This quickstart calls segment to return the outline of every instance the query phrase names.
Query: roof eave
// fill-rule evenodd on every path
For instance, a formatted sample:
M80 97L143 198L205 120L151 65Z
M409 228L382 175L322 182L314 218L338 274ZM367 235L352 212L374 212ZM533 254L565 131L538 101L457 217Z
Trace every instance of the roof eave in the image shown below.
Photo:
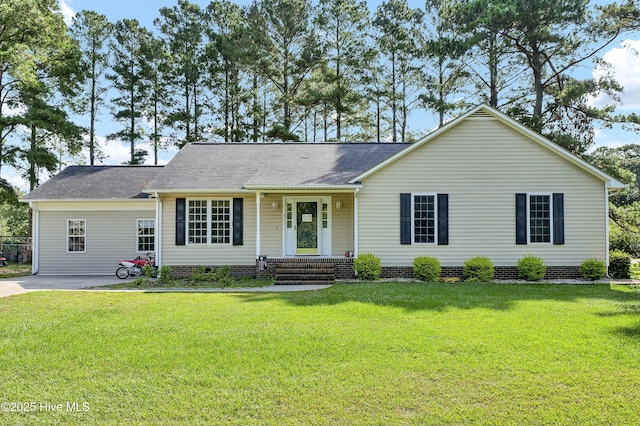
M59 203L60 202L104 202L108 201L119 202L138 202L142 201L155 202L153 198L150 197L146 198L77 198L73 199L67 198L61 198L57 199L47 198L49 199L41 198L35 199L21 198L18 200L19 202L30 203L53 202Z
M160 189L154 189L150 188L145 190L145 193L151 194L155 194L186 193L195 193L199 194L212 193L234 193L253 192L243 189L245 188L232 189L202 188L192 188Z
M309 191L318 192L355 192L361 188L362 184L351 184L331 185L314 184L302 185L245 185L245 189L258 192L261 191L295 192Z

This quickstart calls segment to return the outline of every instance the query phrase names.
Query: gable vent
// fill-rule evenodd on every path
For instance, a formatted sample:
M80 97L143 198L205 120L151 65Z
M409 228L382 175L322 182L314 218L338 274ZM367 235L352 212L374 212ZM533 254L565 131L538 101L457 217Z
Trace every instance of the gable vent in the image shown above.
M496 119L485 111L483 110L479 110L470 115L467 119L480 119L484 120L489 119Z

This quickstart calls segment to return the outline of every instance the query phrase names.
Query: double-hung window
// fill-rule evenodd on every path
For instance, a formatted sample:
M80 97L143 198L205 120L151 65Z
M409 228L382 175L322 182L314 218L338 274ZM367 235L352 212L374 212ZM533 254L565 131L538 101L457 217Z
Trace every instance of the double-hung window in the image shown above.
M447 245L449 242L448 223L448 194L412 193L402 193L400 196L400 244L430 244Z
M516 196L516 244L564 244L564 193L518 193Z
M187 211L187 240L189 244L230 244L232 236L232 227L233 219L230 199L192 199L188 200Z
M155 250L155 219L137 219L137 252L151 252Z
M550 243L551 241L552 230L551 213L551 194L529 194L529 212L528 224L529 228L529 243Z
M67 219L67 252L86 252L86 219Z
M415 194L414 193L412 206L413 210L413 243L435 243L436 239L436 196L432 194L431 195Z

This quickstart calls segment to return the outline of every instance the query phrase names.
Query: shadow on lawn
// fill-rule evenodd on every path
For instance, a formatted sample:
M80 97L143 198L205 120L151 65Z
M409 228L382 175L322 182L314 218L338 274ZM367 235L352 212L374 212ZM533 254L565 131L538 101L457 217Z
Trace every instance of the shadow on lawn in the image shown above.
M451 284L439 283L387 283L339 284L325 290L285 293L251 294L241 298L246 302L259 302L267 300L282 300L294 306L310 306L335 305L352 302L401 308L409 311L426 310L444 311L451 308L466 309L475 309L480 308L498 310L509 310L518 302L533 300L574 301L580 299L604 299L622 302L633 300L634 295L620 290L607 284L581 285L518 284L462 283Z

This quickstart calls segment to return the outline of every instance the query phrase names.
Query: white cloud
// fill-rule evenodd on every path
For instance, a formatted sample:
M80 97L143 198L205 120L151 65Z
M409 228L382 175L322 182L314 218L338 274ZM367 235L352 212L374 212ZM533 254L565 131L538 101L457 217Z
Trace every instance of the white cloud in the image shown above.
M616 110L627 111L640 109L640 40L626 40L621 43L621 47L613 48L604 54L603 60L610 64L610 68L608 69L619 84L623 85L623 91L620 95L622 101L622 105L618 106ZM601 95L593 101L595 106L603 106L614 103L607 95ZM599 65L593 72L594 79L602 76L608 70Z
M69 3L69 0L59 0L59 4L61 12L64 18L65 24L70 25L76 13L72 8Z
M29 184L27 180L19 175L11 168L9 168L9 174L3 174L1 177L7 181L11 185L19 188L26 193L28 192Z
M100 149L106 158L103 160L103 164L114 165L125 164L130 160L131 156L129 143L116 140L108 140L104 137L100 136L96 136L96 140ZM176 154L178 148L170 147L159 152L158 164L161 165L167 164L170 159ZM135 144L137 149L147 150L148 154L145 159L145 165L152 165L154 161L153 154L153 145L149 142ZM86 164L88 164L89 153L88 148L84 147L82 152L82 156L87 159ZM85 142L88 142L88 137L85 137Z

